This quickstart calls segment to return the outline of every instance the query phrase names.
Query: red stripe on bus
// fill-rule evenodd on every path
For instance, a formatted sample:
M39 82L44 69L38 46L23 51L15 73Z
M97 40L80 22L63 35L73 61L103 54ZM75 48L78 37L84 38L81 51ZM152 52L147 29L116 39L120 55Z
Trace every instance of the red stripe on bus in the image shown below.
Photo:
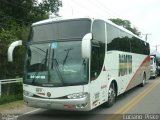
M145 66L148 61L150 61L150 56L148 55L141 64L139 68L138 68L136 72L130 81L125 91L129 90L131 88L135 86L130 86L133 80L134 81L135 80L137 76L141 73L141 69Z

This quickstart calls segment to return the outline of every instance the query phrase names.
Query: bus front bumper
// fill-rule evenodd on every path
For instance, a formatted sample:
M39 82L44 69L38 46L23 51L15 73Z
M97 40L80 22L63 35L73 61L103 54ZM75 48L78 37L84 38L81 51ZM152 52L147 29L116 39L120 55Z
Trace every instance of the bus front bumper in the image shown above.
M41 98L29 97L24 95L23 98L24 96L24 101L27 105L28 106L38 108L52 109L63 110L68 110L83 111L88 111L90 110L89 97L89 96L83 98L75 99L51 99Z

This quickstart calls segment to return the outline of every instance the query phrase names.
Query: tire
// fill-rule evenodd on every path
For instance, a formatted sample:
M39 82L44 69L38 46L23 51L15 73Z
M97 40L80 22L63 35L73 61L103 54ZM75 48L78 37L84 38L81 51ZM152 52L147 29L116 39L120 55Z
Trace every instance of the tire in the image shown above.
M106 102L106 106L109 107L111 107L115 102L116 98L116 94L114 82L113 84L112 82L109 88L108 95L108 101Z
M156 79L157 75L157 71L155 71L155 76L152 78Z
M146 74L144 72L142 83L139 85L142 87L144 87L146 83Z
M155 75L154 77L153 75L153 79L156 79L157 75Z

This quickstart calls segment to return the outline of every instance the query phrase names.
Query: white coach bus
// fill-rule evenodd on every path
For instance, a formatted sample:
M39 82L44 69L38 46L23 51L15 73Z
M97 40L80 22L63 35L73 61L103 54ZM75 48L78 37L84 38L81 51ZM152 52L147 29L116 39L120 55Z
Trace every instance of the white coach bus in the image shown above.
M51 19L42 21L32 24L30 34L28 40L25 45L26 49L23 84L24 100L28 106L51 109L69 110L88 111L93 109L102 104L109 106L113 105L117 96L138 85L144 86L150 75L150 59L149 52L150 54L149 44L127 30L114 24L108 20L88 18L80 18L66 19L59 18L55 19ZM16 41L9 47L8 54L9 60L12 61L12 54L14 47L22 44L22 41Z

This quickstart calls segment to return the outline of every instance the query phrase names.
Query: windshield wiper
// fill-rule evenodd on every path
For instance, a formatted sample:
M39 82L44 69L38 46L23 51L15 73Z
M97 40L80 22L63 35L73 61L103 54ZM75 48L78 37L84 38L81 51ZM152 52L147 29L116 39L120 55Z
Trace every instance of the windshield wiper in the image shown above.
M59 63L58 63L57 59L54 58L54 51L53 49L52 58L51 69L53 69L54 63L55 63L55 68L58 74L58 76L60 79L63 85L64 81L59 67ZM55 62L54 62L54 61L55 61Z
M66 49L63 51L67 51L65 58L63 61L63 67L66 62L70 51L71 50L73 50L73 48L68 48L70 49Z
M46 53L46 51L38 47L34 46L32 46L32 47L36 48L41 51L45 53ZM48 49L47 48L47 50L48 50Z
M34 84L34 83L36 79L35 79L39 72L42 67L42 63L44 62L43 68L44 67L48 66L47 65L47 61L48 53L48 48L45 53L46 53L44 60L43 58L42 60L39 64L38 68L39 66L39 68L33 76L32 84Z
M57 60L58 59L51 59L53 60L52 63L53 61L52 66L52 70L53 68L53 64L55 63L55 67L59 77L63 84L64 82L59 66L59 64ZM56 62L54 62L54 61L55 61Z

